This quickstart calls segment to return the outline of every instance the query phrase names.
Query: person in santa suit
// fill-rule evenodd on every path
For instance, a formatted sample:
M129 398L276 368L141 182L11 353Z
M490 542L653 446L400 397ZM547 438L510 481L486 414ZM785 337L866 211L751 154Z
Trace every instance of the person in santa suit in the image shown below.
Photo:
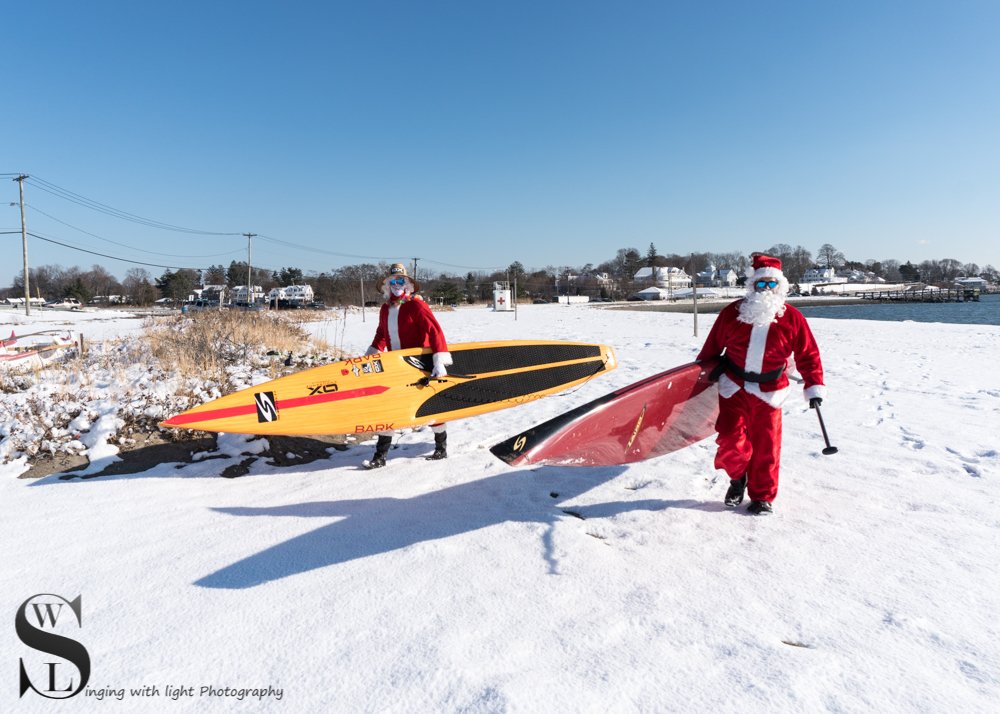
M754 252L746 297L727 305L719 314L696 360L703 361L719 357L718 379L720 412L716 423L717 439L716 468L724 470L731 479L724 505L734 508L743 502L745 490L751 500L747 511L757 515L770 514L778 489L782 429L782 404L791 391L787 370L793 357L795 367L803 379L804 395L811 409L821 405L825 390L819 349L805 318L796 308L786 303L789 285L783 273L780 259Z
M395 263L390 267L388 275L382 280L380 287L386 300L380 309L379 320L375 335L366 355L393 350L423 347L429 347L433 349L431 378L441 378L447 376L447 367L453 363L443 331L427 303L418 294L420 285L409 276L403 263ZM379 433L374 456L365 466L369 468L377 468L385 465L392 438L391 432ZM432 425L435 441L435 450L427 459L434 460L446 458L447 433L445 424Z

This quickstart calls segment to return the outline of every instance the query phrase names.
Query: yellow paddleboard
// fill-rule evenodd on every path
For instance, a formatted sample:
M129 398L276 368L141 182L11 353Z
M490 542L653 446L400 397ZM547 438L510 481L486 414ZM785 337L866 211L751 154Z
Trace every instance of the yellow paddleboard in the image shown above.
M454 362L445 378L429 378L433 359L429 348L408 349L357 357L291 374L214 400L160 422L162 426L223 432L274 435L360 434L445 422L516 406L575 386L617 367L614 351L607 345L559 341L498 341L448 345Z

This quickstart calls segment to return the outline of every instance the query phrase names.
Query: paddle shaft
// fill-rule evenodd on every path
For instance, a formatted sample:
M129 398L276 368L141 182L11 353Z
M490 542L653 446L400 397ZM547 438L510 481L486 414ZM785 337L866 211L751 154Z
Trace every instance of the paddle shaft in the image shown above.
M822 416L819 404L815 404L815 408L823 436L826 446L822 452L825 455L831 455L838 452L837 447L831 446L827 431Z

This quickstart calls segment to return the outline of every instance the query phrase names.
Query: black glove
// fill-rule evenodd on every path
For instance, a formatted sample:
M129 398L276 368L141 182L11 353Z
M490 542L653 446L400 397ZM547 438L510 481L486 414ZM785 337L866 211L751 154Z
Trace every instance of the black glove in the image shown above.
M822 402L822 398L818 397L814 397L809 400L809 406L811 409L815 409L820 406L821 406Z

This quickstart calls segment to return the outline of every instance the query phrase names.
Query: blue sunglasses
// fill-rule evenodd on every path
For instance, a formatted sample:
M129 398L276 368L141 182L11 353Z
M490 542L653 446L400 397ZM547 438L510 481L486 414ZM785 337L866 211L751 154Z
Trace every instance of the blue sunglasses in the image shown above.
M406 284L407 278L394 278L389 280L389 284L396 286L402 286Z
M757 289L763 289L767 288L774 289L779 285L778 281L772 280L757 280L754 284Z

